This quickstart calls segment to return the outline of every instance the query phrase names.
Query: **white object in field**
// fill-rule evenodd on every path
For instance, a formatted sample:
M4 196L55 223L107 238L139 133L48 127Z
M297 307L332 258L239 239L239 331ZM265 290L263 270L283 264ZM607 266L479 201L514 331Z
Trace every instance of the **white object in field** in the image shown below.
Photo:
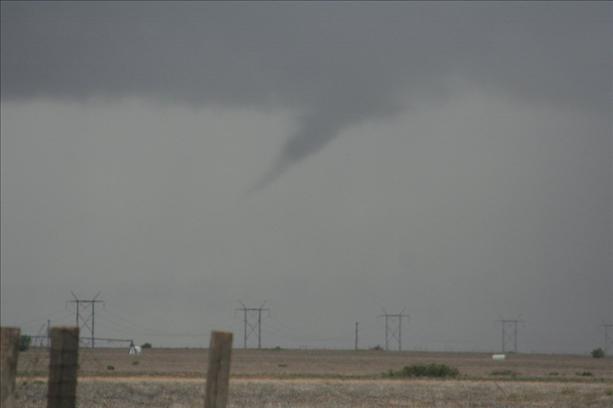
M493 354L492 357L493 360L504 360L506 359L506 355L504 354Z
M129 350L129 355L139 355L142 353L142 349L140 346L136 346L132 345Z

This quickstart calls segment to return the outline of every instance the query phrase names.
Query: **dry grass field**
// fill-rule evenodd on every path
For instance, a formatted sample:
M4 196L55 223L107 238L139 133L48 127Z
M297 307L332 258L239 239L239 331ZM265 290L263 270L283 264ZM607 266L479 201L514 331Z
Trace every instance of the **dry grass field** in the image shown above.
M233 352L230 407L550 407L613 407L613 360L578 356L512 355L505 361L492 361L490 354L468 353L427 353L405 352L307 350L237 350ZM140 356L129 356L125 350L112 349L80 350L79 407L164 407L181 408L202 406L207 355L204 349L148 349ZM21 407L45 407L47 351L34 349L19 355L18 400ZM390 369L397 370L407 365L433 362L446 364L460 369L460 377L453 379L388 379L382 374Z

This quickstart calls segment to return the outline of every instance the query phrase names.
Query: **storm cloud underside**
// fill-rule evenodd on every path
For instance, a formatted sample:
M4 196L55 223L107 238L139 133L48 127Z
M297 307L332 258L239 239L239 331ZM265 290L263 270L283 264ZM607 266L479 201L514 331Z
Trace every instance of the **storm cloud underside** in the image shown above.
M2 4L2 97L6 100L45 98L80 100L92 97L112 98L139 97L171 103L249 107L254 109L289 108L296 118L296 126L269 172L262 177L254 189L263 187L309 155L316 154L348 127L369 120L379 120L424 100L449 96L460 84L474 84L537 103L567 104L605 114L610 89L601 85L609 77L611 40L606 4L538 4L437 4L403 3L379 4L277 4L273 5L184 3L179 5L155 3L144 6L132 4Z

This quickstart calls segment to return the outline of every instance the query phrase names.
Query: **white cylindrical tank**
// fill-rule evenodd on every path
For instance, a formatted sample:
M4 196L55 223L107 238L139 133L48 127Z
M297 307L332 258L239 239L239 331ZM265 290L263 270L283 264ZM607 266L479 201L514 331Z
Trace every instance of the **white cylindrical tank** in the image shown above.
M493 354L492 357L493 360L497 360L499 361L507 359L505 354Z

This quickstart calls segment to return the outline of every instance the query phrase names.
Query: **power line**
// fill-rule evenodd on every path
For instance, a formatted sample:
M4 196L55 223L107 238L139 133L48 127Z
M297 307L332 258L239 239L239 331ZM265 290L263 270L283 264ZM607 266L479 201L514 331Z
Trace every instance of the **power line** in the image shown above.
M64 308L46 314L30 320L23 322L19 323L21 327L35 325L33 324L38 324L38 325L42 324L52 317L54 317L63 312L63 315L54 319L55 320L62 320L72 315L72 312L69 312Z
M271 324L266 328L262 328L262 331L294 342L315 342L319 343L324 342L343 341L347 341L349 337L347 334L343 335L328 337L315 337L309 334L303 333L296 330L271 317ZM278 326L273 327L275 322Z
M102 314L98 316L100 320L99 323L103 326L118 332L132 336L135 331L139 333L141 336L150 337L177 337L192 338L205 337L210 334L207 332L184 332L170 331L156 330L156 331L135 325L129 325L121 323L111 318L107 315ZM119 317L116 313L115 316Z

